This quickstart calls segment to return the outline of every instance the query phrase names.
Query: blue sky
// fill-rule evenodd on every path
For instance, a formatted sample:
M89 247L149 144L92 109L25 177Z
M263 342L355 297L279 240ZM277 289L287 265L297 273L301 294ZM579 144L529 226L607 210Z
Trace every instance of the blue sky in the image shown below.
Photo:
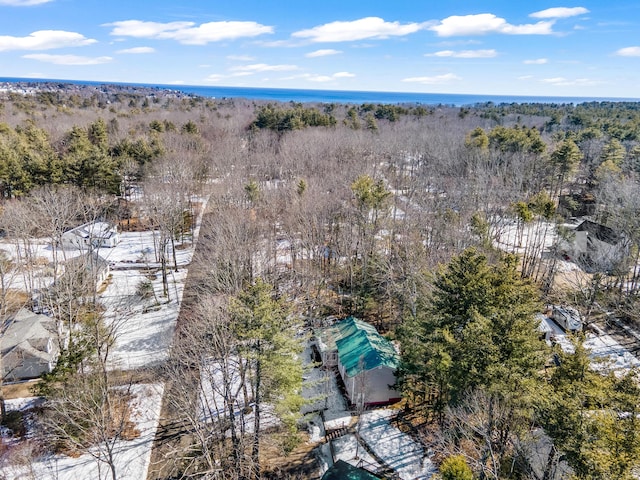
M637 0L581 1L574 3L538 1L422 0L323 0L245 0L175 1L153 0L0 0L0 76L165 84L485 94L640 98L640 4Z

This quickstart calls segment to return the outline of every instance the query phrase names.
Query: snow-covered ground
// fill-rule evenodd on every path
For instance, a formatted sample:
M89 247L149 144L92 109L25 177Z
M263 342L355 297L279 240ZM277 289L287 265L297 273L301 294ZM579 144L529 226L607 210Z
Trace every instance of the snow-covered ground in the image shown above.
M496 247L509 252L520 253L524 253L524 246L535 241L542 243L543 246L542 251L548 251L556 240L557 235L555 223L545 222L533 222L525 225L521 232L519 232L517 224L515 220L510 222L505 221L500 227L497 238L495 242Z
M365 412L360 419L360 436L372 450L386 465L390 467L404 480L430 479L437 470L420 444L391 424L391 420L398 411L391 409L381 409Z
M163 296L161 274L156 272L152 277L137 270L113 271L110 284L99 296L106 307L105 320L108 325L112 326L115 333L116 342L109 359L111 367L126 370L159 364L168 358L170 348L183 294L188 269L184 268L177 273L172 271L169 276L169 300ZM145 280L151 280L155 294L143 302L136 294L139 283Z
M597 370L603 370L609 372L613 372L616 374L623 375L632 369L640 367L640 361L614 339L610 336L606 334L597 335L592 333L588 333L584 345L590 352L590 356L595 360L592 364L593 368Z
M255 417L253 408L254 402L245 403L238 357L229 357L225 363L212 359L207 361L201 369L201 389L199 398L200 402L200 417L203 421L211 422L228 415L226 401L230 401L233 406L233 416L239 430L249 433L254 432L254 423ZM279 421L274 411L273 405L260 403L261 414L260 419L260 430L266 430L278 425ZM251 396L251 387L246 379L247 396ZM252 407L251 411L244 411L247 406ZM225 383L225 375L228 379Z
M640 361L622 345L612 337L599 329L594 328L593 331L586 332L584 346L589 352L592 359L592 368L599 371L608 372L613 372L618 375L623 375L635 368L640 368ZM565 353L573 353L575 350L571 336L569 335L551 319L545 319L545 328L550 334L550 342L557 344Z
M112 328L116 341L110 360L111 369L134 369L158 364L167 359L182 299L188 266L191 262L199 234L203 213L206 207L206 199L202 205L201 212L197 219L192 240L187 238L184 244L178 244L175 253L179 272L170 269L168 298L163 295L162 280L154 250L157 234L151 231L120 233L120 242L113 248L100 248L94 251L110 263L111 271L107 287L98 296L106 308L105 317L108 326ZM47 272L46 265L53 260L53 249L45 239L34 239L33 244L33 256L40 259L40 270L35 277L39 288L47 288L53 279ZM154 294L151 298L141 299L137 294L138 286L145 280L152 282ZM83 251L74 248L58 251L59 261L81 255ZM0 247L14 259L18 253L18 246L12 242L2 241ZM26 291L27 280L21 275L16 275L11 286ZM172 264L173 256L169 256Z
M133 411L132 420L140 433L139 437L129 441L119 441L116 446L115 461L118 478L122 480L141 480L146 478L151 458L151 450L159 420L163 391L163 385L159 384L132 385L132 392L134 397L132 401ZM76 458L59 455L52 456L39 460L34 460L27 465L20 466L0 465L0 476L13 479L56 480L76 480L83 479L99 480L112 478L107 464L99 464L95 458L88 453ZM30 398L12 403L8 402L8 408L28 408Z
M375 458L368 453L362 444L360 444L354 434L347 434L333 440L333 446L335 453L335 457L334 461L342 460L354 466L362 466L370 471L377 472L381 471L383 467L377 462Z

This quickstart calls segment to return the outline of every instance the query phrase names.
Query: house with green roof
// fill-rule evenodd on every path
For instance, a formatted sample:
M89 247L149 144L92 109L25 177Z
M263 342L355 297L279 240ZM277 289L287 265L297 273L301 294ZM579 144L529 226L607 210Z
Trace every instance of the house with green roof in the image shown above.
M352 404L377 405L392 403L401 399L399 393L392 388L396 381L395 372L399 363L398 353L391 342L379 334L373 326L354 317L348 317L331 326L316 332L316 345L321 354L325 366L330 367L336 366L343 380L348 397Z

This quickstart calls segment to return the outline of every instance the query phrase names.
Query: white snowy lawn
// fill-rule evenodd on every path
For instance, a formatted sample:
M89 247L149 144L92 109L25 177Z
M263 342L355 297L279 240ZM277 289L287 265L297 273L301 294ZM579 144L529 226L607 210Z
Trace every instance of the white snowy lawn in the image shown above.
M116 454L117 476L119 480L142 480L146 478L151 456L151 450L158 424L164 388L162 384L142 384L132 386L132 392L134 397L132 401L133 411L132 419L140 433L139 437L130 441L119 441L116 447ZM15 479L54 480L94 480L111 479L111 473L106 463L99 464L95 458L87 453L77 458L73 458L61 455L57 455L34 461L30 464L25 466L12 466L6 465L0 466L0 477ZM15 406L22 409L31 402L25 401L21 402L17 401ZM15 404L9 403L9 409Z

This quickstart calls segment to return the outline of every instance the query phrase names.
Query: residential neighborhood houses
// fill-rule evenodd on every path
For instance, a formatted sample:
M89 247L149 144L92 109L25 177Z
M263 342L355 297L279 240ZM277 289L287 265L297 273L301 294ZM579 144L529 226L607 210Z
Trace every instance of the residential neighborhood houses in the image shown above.
M86 223L64 233L62 245L67 258L57 279L44 275L51 282L40 289L36 304L40 310L51 313L47 306L57 302L72 292L97 297L104 310L105 327L111 331L115 340L108 369L127 370L157 365L168 358L189 264L193 254L207 199L197 199L199 216L189 247L176 252L176 261L183 271L169 275L170 293L161 304L157 299L162 297L162 281L158 275L150 281L151 295L141 299L135 294L140 285L147 278L157 232L150 231L117 233L116 227L105 222ZM1 360L4 382L12 382L33 379L51 371L55 366L60 347L68 338L69 332L48 315L34 313L25 307L4 323L1 340ZM148 469L153 439L158 425L163 384L136 385L135 406L132 419L139 422L140 438L133 450L126 441L119 441L117 448L124 478L135 480L145 478ZM86 453L82 461L61 456L54 461L67 465L63 472L51 472L50 459L43 459L32 466L39 479L58 478L73 480L79 478L98 478L99 465ZM36 244L35 256L51 261L52 249L44 241ZM0 465L0 475L22 475L20 468L14 465ZM7 400L7 409L28 407L32 403ZM4 241L0 245L7 252L15 252L15 244ZM27 281L19 276L12 278L15 286L25 285ZM43 273L47 272L48 262L40 262Z
M347 426L353 423L352 412L359 408L363 411L374 407L392 405L402 399L393 386L396 380L395 373L399 363L399 354L392 342L379 334L373 326L357 318L349 316L314 331L312 348L316 349L323 365L343 386L347 402L340 425ZM64 263L64 272L57 282L63 283L71 276L88 281L89 291L98 291L103 303L107 307L106 318L115 318L122 307L121 299L132 294L142 279L140 272L147 269L154 240L153 232L127 232L110 235L117 230L111 227L98 230L109 233L107 238L118 239L117 243L110 244L73 233L73 238L86 238L88 243L68 242L69 253L79 252ZM178 262L183 268L183 272L173 275L175 299L150 311L143 305L128 305L134 314L119 331L111 367L129 369L156 364L167 357L180 304L186 272L193 250L178 250ZM3 368L6 381L35 378L53 368L58 350L55 329L49 317L32 313L22 309L7 326L2 344ZM347 457L353 446L368 439L370 443L366 448L379 448L383 464L370 463L364 474L372 475L374 471L382 472L393 463L393 454L382 438L367 432L369 428L379 428L380 421L386 426L393 414L393 410L383 410L383 414L363 413L362 422L365 427L359 437L350 437L349 430L341 430L343 436L335 439L336 448L341 448L342 453L330 456L326 464L331 465L333 460L351 462L356 469L359 463ZM430 462L424 463L428 456L408 440L404 448L420 453L415 457L417 462L401 478L430 478L432 466ZM554 341L562 345L569 344L562 329L547 326L542 329L553 336ZM384 435L396 436L400 434L389 425ZM154 339L152 343L146 342L146 346L131 348L143 339ZM79 229L84 232L95 231L86 224ZM157 279L153 281L155 291L161 288ZM335 423L327 422L324 428L333 429ZM162 389L161 385L149 385L145 388ZM606 355L601 348L596 355ZM343 463L338 463L338 469L344 469ZM149 468L143 461L140 468ZM337 382L332 388L339 391ZM373 415L377 420L366 420ZM557 312L565 311L557 306Z

